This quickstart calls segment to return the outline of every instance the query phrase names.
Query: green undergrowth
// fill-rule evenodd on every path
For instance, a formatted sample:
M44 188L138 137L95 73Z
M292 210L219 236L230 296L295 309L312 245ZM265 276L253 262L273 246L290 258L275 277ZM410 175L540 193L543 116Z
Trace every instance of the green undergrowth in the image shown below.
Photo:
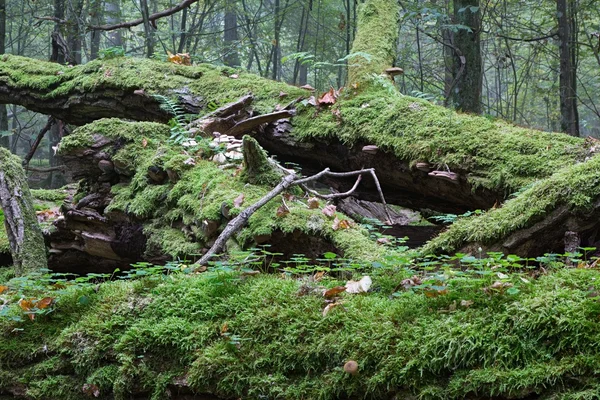
M536 277L495 253L488 259L459 256L460 268L439 268L444 259L402 267L391 259L356 272L355 280L368 273L374 282L369 292L355 295L342 292L326 314L322 290L345 284L339 274L326 275L319 283L309 276L277 275L248 276L224 266L210 268L203 274L183 274L175 267L166 275L146 268L146 277L98 283L93 280L55 283L38 276L9 280L9 290L0 295L6 302L0 321L0 394L17 387L33 399L80 399L83 387L98 389L100 398L127 399L135 392L153 399L168 398L166 390L174 382L183 382L196 392L213 394L222 398L334 399L347 398L381 399L386 398L457 399L520 398L535 394L537 399L596 399L600 384L600 314L598 270L590 269L557 269L547 266L548 272ZM16 303L21 296L36 301L47 295L55 302L49 309L34 311L34 320L25 317ZM341 368L350 359L359 364L359 373L352 377Z
M537 181L521 191L513 198L504 203L501 208L492 209L484 213L466 218L459 218L449 229L427 243L422 249L424 254L454 252L467 243L476 242L484 244L489 244L504 238L520 229L531 226L553 211L560 207L564 207L571 212L583 215L595 205L600 194L600 156L595 156L586 162L566 167L560 170L548 178Z
M120 169L130 171L133 175L130 182L118 183L111 188L114 198L105 213L122 212L145 222L148 239L147 253L154 256L165 254L175 257L195 257L209 239L202 232L203 223L213 222L222 228L228 222L223 216L223 208L229 209L230 219L261 198L272 189L275 182L269 184L249 183L245 173L234 168L223 169L208 159L215 153L202 144L202 138L198 138L199 146L185 147L167 142L169 135L169 126L155 123L126 122L116 119L103 119L79 128L61 142L59 151L63 154L89 145L94 135L98 134L114 138L118 144L112 150L112 160ZM333 230L333 219L325 216L320 209L309 209L300 191L290 190L292 197L287 200L288 214L277 217L277 211L284 201L281 197L276 198L261 208L250 218L248 226L237 235L237 240L243 247L253 246L255 237L280 232L287 234L298 232L319 236L331 242L344 256L359 259L372 260L392 250L378 244L370 238L367 230L356 225L347 229ZM154 184L148 177L148 169L170 170L178 178L173 181L168 180L161 184ZM243 204L235 206L234 201L243 194ZM341 220L348 218L339 213L335 215ZM182 229L182 225L189 228L185 234Z
M503 121L493 121L483 117L459 113L423 100L397 94L389 94L374 86L362 91L348 89L332 109L317 110L309 105L299 105L300 111L292 121L295 135L300 138L329 140L338 139L347 144L353 144L359 142L373 144L412 164L419 162L428 162L435 168L459 173L475 187L482 187L501 193L511 193L540 178L547 177L566 165L570 165L585 158L587 152L582 139L562 134L543 132L519 127ZM437 179L429 177L423 172L423 179Z

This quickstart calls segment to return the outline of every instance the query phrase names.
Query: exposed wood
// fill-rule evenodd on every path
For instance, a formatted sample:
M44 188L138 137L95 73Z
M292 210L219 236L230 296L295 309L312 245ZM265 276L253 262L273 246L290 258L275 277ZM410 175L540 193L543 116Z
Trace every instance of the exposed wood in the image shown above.
M264 124L276 121L278 120L292 117L295 114L291 111L284 110L286 111L280 111L268 114L261 115L242 120L224 134L231 136L238 137L246 133L250 132L254 129Z
M11 251L12 261L17 275L40 270L47 267L46 254L44 239L38 224L32 198L29 190L25 173L21 166L21 162L19 158L13 155L6 149L0 147L0 206L4 214L5 226Z

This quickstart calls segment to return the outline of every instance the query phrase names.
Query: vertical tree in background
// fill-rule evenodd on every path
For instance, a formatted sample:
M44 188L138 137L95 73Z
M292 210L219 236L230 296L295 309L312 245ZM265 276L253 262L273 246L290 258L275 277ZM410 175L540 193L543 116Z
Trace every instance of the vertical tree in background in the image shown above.
M102 20L102 0L90 0L90 21L91 25L96 26L101 24ZM99 53L101 37L101 32L97 30L91 30L90 37L90 59L92 60L97 58Z
M0 105L0 147L9 148L10 144L10 140L9 136L5 136L1 134L8 131L8 119L7 106L4 104ZM5 46L6 38L6 0L0 0L0 54L4 54L6 50Z
M576 5L574 0L557 0L558 37L559 43L560 65L560 120L561 130L566 133L573 136L579 136L579 119L577 105L576 76L576 52L577 48L576 39Z
M104 16L108 25L113 25L119 22L121 12L121 7L120 0L105 0L105 12ZM109 47L123 47L123 42L121 32L121 30L113 30L108 33L108 37Z
M455 23L459 26L452 35L452 45L454 49L452 68L453 79L449 93L451 102L457 110L465 112L481 113L482 71L481 42L480 44L481 26L479 0L454 0L454 13Z
M275 0L274 13L274 38L272 51L273 55L272 68L273 66L272 75L272 79L277 81L280 77L281 52L280 35L281 22L280 21L281 17L280 8L280 0Z
M239 40L238 33L237 14L235 4L236 6L236 0L226 0L226 8L224 18L224 52L223 61L226 66L240 66L240 60L237 48L237 41Z
M150 14L148 4L148 0L140 0L140 5L143 21L145 36L146 56L151 57L154 53L155 38L154 32L154 28L149 18Z

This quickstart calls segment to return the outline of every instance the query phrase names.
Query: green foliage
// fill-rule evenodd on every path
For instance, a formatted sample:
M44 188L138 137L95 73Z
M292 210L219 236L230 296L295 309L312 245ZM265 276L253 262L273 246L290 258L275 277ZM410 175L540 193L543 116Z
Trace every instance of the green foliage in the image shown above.
M8 301L8 315L0 320L0 391L17 383L33 397L61 399L77 398L73 391L87 384L98 388L102 398L129 398L134 390L164 396L169 383L185 379L194 391L224 397L306 399L334 399L343 397L386 398L396 395L446 399L528 396L534 394L550 399L588 398L600 385L597 378L600 361L595 350L600 332L597 271L592 269L566 269L545 263L546 273L530 275L526 259L493 253L481 258L460 255L430 259L387 259L351 271L373 277L373 291L362 295L340 294L341 305L322 315L326 304L320 292L344 283L332 271L318 284L308 276L299 279L271 275L248 277L243 266L216 264L201 274L193 274L186 263L175 263L162 267L141 263L115 281L103 281L106 277L91 276L68 282L59 276L37 275L7 282L11 290L0 295ZM19 297L54 296L53 312L37 315L34 320L10 318L24 314L16 304ZM358 361L360 374L351 378L341 368L350 359ZM335 263L337 256L328 254L325 259ZM551 255L546 260L561 260Z
M125 55L125 50L122 46L118 46L116 47L110 47L100 50L98 58L102 60L107 60L122 57L126 56Z

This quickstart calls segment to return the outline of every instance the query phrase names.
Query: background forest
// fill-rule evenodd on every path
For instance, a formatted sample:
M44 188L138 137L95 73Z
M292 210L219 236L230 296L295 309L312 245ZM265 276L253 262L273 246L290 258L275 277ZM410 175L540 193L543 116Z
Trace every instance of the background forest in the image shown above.
M402 93L466 111L509 120L520 125L551 131L562 131L577 136L600 136L600 9L594 0L525 1L521 0L484 1L476 0L401 0L400 38L396 50L396 65L405 71L396 81ZM168 0L0 0L0 52L56 61L73 65L121 54L165 59L168 53L190 53L193 61L237 66L262 76L299 85L308 84L320 90L346 85L347 64L357 57L370 58L369 54L349 54L356 27L357 0L230 0L184 1ZM47 125L47 118L16 106L0 105L0 144L23 156L31 150L39 133ZM49 176L44 168L55 165L52 148L69 128L54 123L38 149L30 167L41 170L31 178L40 186L58 187L63 183L59 176ZM171 10L178 11L159 19L152 19L153 14Z

